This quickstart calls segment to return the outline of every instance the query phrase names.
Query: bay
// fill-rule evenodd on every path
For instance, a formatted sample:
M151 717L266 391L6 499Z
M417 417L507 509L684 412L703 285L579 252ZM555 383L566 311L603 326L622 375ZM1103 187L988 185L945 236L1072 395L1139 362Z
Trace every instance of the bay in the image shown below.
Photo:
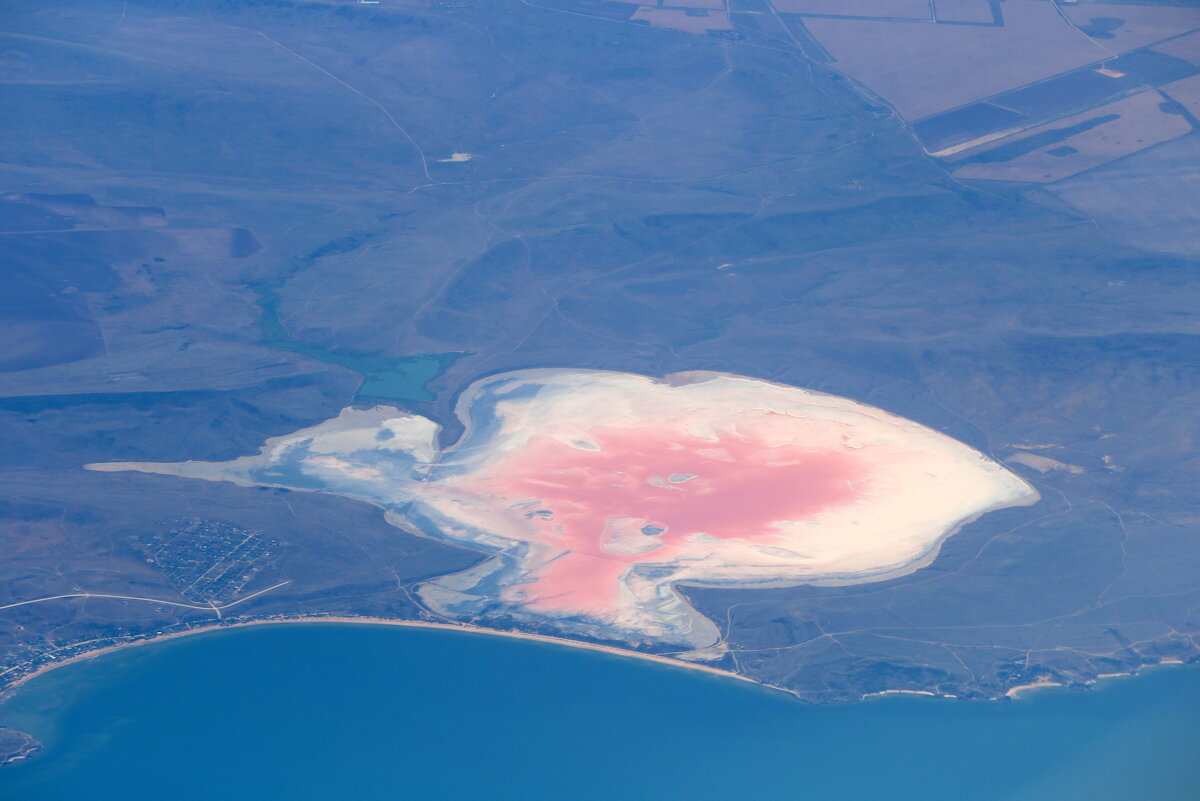
M981 801L1191 801L1200 796L1200 671L1191 668L1161 669L1133 679L1113 679L1094 691L1042 690L1010 703L986 703L894 696L843 706L811 706L758 686L621 656L513 639L368 625L325 624L262 626L213 632L130 648L51 671L32 680L0 708L0 723L33 732L46 746L33 759L0 770L0 798L27 801L94 799L361 801L492 799L765 799L897 801L966 798Z

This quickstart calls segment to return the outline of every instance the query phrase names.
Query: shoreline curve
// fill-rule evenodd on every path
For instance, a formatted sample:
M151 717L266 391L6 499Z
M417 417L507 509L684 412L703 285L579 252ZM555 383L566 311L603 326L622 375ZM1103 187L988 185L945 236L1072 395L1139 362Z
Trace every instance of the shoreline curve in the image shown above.
M792 694L783 688L761 682L731 671L661 655L644 653L601 644L539 634L515 631L506 631L465 624L341 615L337 616L317 616L277 619L266 618L200 626L101 647L42 665L35 670L18 678L0 691L0 705L11 697L20 687L37 677L73 663L97 658L122 650L194 635L257 626L308 624L331 624L385 626L442 630L531 641L617 655L742 681L767 689Z

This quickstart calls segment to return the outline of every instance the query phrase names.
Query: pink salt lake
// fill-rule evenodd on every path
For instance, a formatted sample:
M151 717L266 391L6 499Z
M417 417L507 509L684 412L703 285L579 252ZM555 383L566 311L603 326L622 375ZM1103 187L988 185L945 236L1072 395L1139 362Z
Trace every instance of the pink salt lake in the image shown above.
M549 437L535 439L523 450L490 466L485 475L458 485L469 493L494 497L500 506L537 498L538 509L525 512L532 525L531 539L562 553L530 574L533 581L510 589L507 598L537 610L605 616L617 603L621 577L632 563L671 563L692 546L695 534L773 546L781 544L777 521L805 521L834 506L851 503L862 493L872 467L867 459L839 451L817 451L798 445L769 445L752 435L725 432L714 441L690 436L673 428L593 428L587 433L599 450L581 450ZM645 553L622 554L610 545L614 525L657 546Z
M363 500L389 509L389 520L407 529L418 519L421 533L502 557L420 585L415 592L427 609L443 617L476 620L491 614L521 616L593 636L656 639L707 649L719 638L718 630L674 590L678 582L732 587L805 583L860 583L912 572L933 559L942 540L976 517L994 509L1037 502L1037 491L999 464L951 437L886 411L843 398L729 374L693 373L657 378L605 371L548 369L513 372L483 379L463 393L456 410L468 429L461 441L441 451L435 422L394 408L347 409L331 421L268 441L259 453L222 463L117 463L89 465L96 470L135 470L251 485L296 486Z

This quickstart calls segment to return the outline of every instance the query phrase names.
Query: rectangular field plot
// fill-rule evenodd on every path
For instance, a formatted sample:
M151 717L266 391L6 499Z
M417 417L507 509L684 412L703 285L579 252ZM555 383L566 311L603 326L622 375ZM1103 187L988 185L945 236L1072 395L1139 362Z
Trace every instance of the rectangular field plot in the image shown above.
M1023 124L1028 124L1029 118L1025 115L987 103L978 103L969 106L924 119L914 124L913 128L929 151L934 151L997 131L1014 128Z
M610 20L628 21L637 7L639 0L546 0L546 7L561 11L567 11Z
M1193 257L1200 255L1200 234L1195 223L1200 214L1200 170L1193 165L1200 164L1200 137L1186 136L1072 178L1034 190L1069 205L1094 220L1102 230L1153 252L1182 254Z
M690 33L702 34L711 30L732 30L733 27L724 11L707 12L702 10L659 8L640 6L630 18L633 21L644 21L655 27L672 29Z
M902 117L915 121L1074 69L1098 63L1111 53L1075 30L1056 10L1053 4L1039 0L1010 0L1003 5L1005 26L956 25L806 17L805 24L811 34L837 61L837 66L891 103Z
M779 12L821 16L885 19L925 20L931 19L929 4L927 0L773 0L773 4Z
M1002 139L985 148L967 151L951 160L962 160L953 175L959 178L1044 183L1059 180L1102 165L1188 133L1192 128L1184 116L1163 110L1164 98L1158 91L1147 91L1136 95Z
M1143 84L1156 86L1180 80L1200 73L1200 67L1195 63L1150 49L1144 49L1129 53L1106 63L1105 67L1124 75L1122 81L1135 80Z
M725 10L724 0L669 0L662 5L671 8L696 9Z
M985 0L935 0L936 17L939 22L952 22L990 24L994 23L994 15L990 4Z
M1154 47L1154 51L1200 65L1200 31L1160 43Z
M991 98L990 102L1008 109L1035 117L1042 115L1096 104L1128 89L1138 88L1136 80L1132 86L1126 86L1128 82L1100 73L1093 69L1085 68L1060 75L1038 83Z
M1115 53L1124 53L1200 28L1200 8L1179 6L1174 7L1096 2L1089 0L1077 4L1061 6L1064 14L1085 34Z
M1200 116L1200 76L1194 76L1161 87L1162 91L1169 97L1182 105L1194 116Z

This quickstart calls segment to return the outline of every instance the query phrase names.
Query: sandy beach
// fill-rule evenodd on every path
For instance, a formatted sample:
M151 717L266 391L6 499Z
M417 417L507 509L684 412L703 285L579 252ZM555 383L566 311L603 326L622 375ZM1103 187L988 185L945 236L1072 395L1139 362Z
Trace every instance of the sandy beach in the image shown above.
M1109 679L1130 678L1157 667L1162 667L1187 664L1184 660L1173 658L1166 658L1161 660L1156 664L1148 664L1140 666L1134 671L1097 674L1094 678L1083 682L1090 687L1094 687L1103 681ZM1025 693L1042 688L1053 687L1062 687L1067 686L1059 682L1049 681L1038 681L1013 687L1005 692L1005 697L1016 698Z
M1050 687L1059 687L1064 686L1060 683L1051 681L1039 681L1012 687L1005 692L1005 696L1011 698L1016 698L1022 694L1035 689Z
M865 694L861 697L863 701L870 698L882 697L892 695L913 695L931 697L941 697L952 698L956 696L940 696L935 692L923 690L897 689L889 689Z
M659 655L641 653L616 647L538 634L496 630L464 624L349 616L320 616L283 619L261 619L198 627L103 647L44 665L13 682L0 693L0 700L10 695L27 682L50 671L78 661L92 659L119 650L207 632L254 626L328 623L390 626L446 630L472 634L522 639L608 653L619 656L640 659L760 685L772 689L779 689L726 670Z

